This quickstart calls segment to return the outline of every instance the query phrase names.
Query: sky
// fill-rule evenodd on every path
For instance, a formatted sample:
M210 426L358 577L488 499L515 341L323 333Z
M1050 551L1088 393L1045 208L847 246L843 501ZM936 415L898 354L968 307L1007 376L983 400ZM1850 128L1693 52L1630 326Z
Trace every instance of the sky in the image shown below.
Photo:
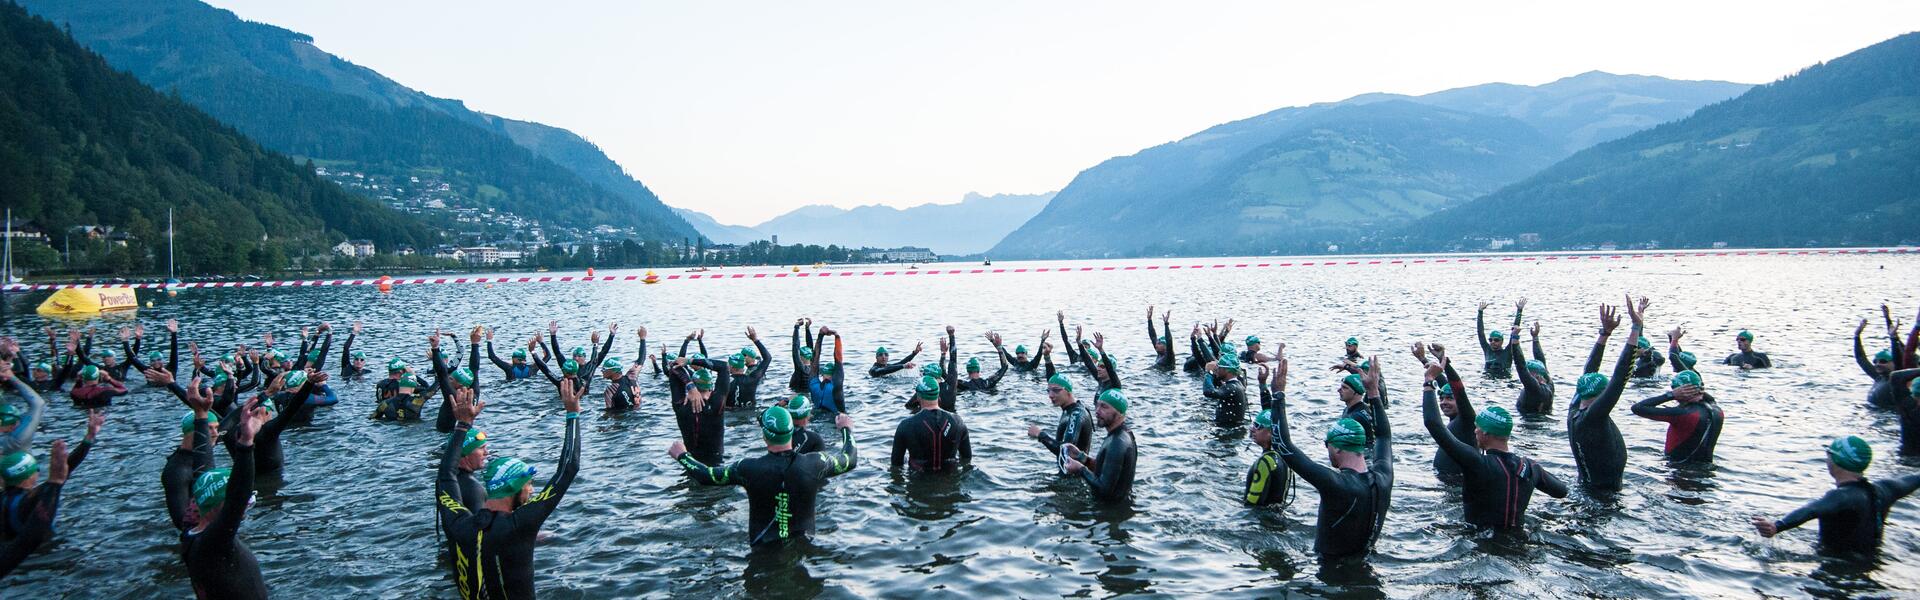
M1539 84L1589 71L1762 83L1920 27L1920 2L1883 0L1835 2L1435 2L1427 1L1289 2L981 1L959 2L515 1L209 0L239 16L312 35L318 47L431 95L462 100L475 110L567 128L592 141L670 205L701 210L729 224L755 224L806 204L906 206L956 202L964 193L1036 193L1061 189L1086 168L1223 123L1276 109L1376 92L1418 94L1490 82Z

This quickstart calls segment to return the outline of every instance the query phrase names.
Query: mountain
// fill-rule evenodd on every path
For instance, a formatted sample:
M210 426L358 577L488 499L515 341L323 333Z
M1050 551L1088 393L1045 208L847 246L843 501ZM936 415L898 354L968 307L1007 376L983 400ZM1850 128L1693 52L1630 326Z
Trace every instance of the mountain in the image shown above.
M889 248L905 246L925 247L939 254L971 254L983 252L1041 210L1055 194L1001 194L989 196L968 192L960 202L951 204L924 204L904 209L875 205L845 209L820 205L806 206L774 218L752 228L762 234L757 240L777 234L783 244L836 244L841 246Z
M313 158L319 163L400 179L421 176L443 179L461 196L474 204L581 229L602 224L633 228L642 238L678 240L696 233L646 188L584 139L564 130L471 111L458 101L428 96L317 48L309 36L270 25L241 20L232 13L192 0L27 0L22 4L36 13L67 26L78 40L155 88L168 90L280 152Z
M1718 82L1693 82L1595 72L1536 86L1489 84L1416 96L1370 93L1339 102L1287 108L1216 126L1177 141L1106 161L1079 174L1043 211L992 249L991 255L1008 258L1319 251L1332 243L1399 226L1443 208L1460 204L1523 178L1586 145L1684 115L1709 102L1738 94L1748 86Z
M181 270L186 273L209 273L285 267L289 253L324 248L341 236L371 239L381 249L432 243L437 237L415 217L397 213L318 178L312 170L258 144L178 98L166 96L113 67L52 24L10 3L0 4L0 132L0 204L12 209L14 217L36 222L64 245L73 226L108 225L130 235L126 251L102 243L101 260L79 268L123 273L165 267L153 257L166 255L166 213L174 208ZM82 235L75 245L92 243Z
M672 209L688 222L702 235L716 243L723 244L742 244L764 239L768 237L751 227L721 224L711 216L701 212L682 208Z
M1920 33L1909 33L1755 88L1734 99L1700 109L1691 116L1582 151L1540 173L1476 201L1431 215L1401 233L1412 243L1447 243L1467 239L1537 233L1541 245L1556 247L1606 243L1702 246L1720 242L1741 246L1892 244L1920 239Z

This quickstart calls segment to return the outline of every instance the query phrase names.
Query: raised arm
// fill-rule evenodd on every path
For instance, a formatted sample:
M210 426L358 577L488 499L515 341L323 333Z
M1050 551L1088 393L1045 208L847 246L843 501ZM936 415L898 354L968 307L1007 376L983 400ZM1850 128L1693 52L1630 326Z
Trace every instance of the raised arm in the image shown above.
M1337 485L1337 472L1333 469L1318 463L1303 453L1294 443L1291 438L1284 394L1275 394L1272 405L1273 431L1276 435L1275 444L1283 461L1304 480L1317 489L1328 489Z
M1476 464L1481 453L1471 444L1457 439L1447 428L1439 411L1435 394L1432 390L1425 390L1423 394L1423 423L1442 451L1459 464Z
M1491 354L1493 351L1487 340L1487 334L1484 319L1484 313L1486 309L1490 304L1484 302L1480 304L1476 313L1476 339L1483 352L1483 356Z

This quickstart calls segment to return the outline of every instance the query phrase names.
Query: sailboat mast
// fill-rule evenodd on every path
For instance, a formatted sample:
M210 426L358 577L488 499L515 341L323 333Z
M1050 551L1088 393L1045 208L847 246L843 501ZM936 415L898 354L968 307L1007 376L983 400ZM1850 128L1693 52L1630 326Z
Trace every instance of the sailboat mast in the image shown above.
M169 272L168 283L171 283L175 277L174 254L174 241L173 210L169 206L168 215L168 253Z

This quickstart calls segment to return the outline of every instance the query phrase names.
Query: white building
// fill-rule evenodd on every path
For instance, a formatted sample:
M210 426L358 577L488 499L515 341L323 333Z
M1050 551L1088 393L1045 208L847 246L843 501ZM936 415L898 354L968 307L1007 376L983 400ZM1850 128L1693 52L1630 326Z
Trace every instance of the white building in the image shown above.
M502 259L500 250L493 246L477 246L473 247L462 247L457 250L463 254L462 258L467 264L484 265L490 265L499 264Z
M369 240L360 239L362 240L348 240L334 246L333 250L338 254L349 257L357 258L374 256L375 252L375 248L372 242Z
M902 247L891 249L870 251L865 254L867 260L881 262L928 262L936 260L937 256L927 248L911 247Z

